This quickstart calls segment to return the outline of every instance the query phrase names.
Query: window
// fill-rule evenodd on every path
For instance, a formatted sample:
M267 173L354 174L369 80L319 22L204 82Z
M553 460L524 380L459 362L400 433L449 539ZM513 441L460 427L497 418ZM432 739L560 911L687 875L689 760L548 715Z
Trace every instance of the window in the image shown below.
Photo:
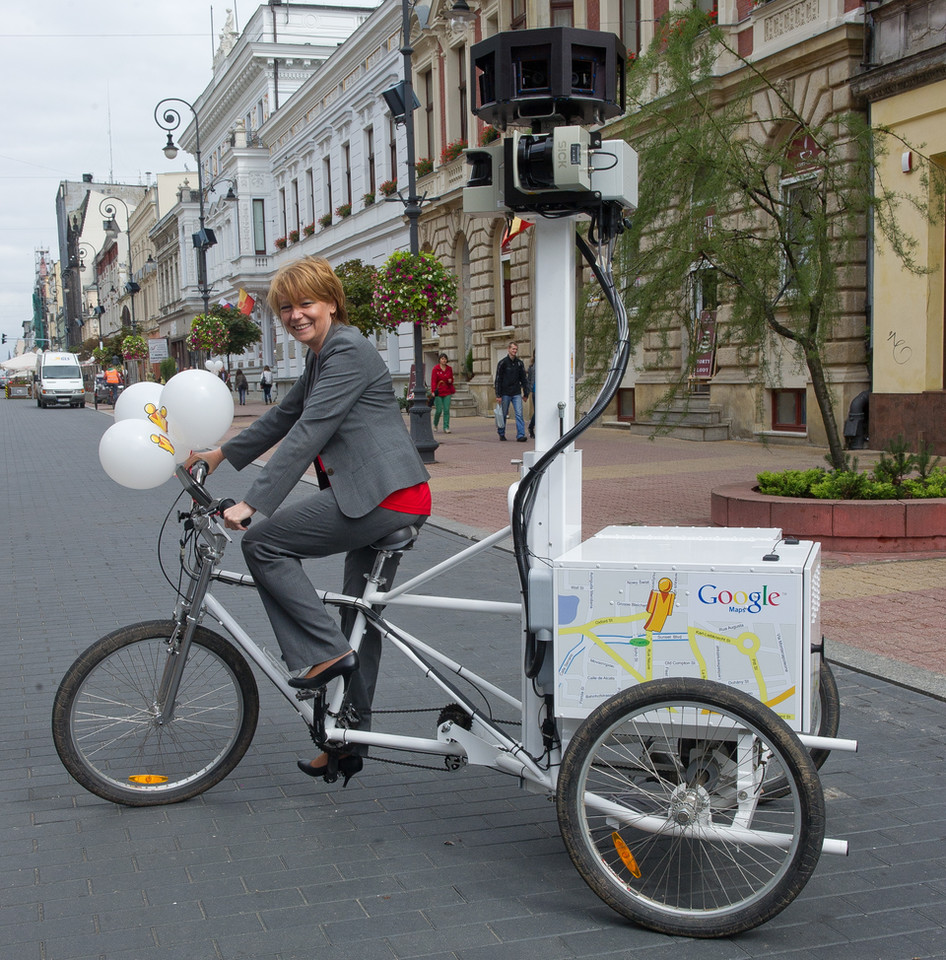
M574 24L574 5L573 0L551 0L551 25L554 27L572 27Z
M286 192L284 188L280 188L279 192L281 221L281 232L283 236L288 236L286 197Z
M784 273L788 289L798 291L800 283L804 285L804 269L810 258L814 235L814 218L817 214L818 192L818 181L814 175L782 181L782 199L784 210L783 238L784 248Z
M300 217L299 188L298 180L294 179L291 183L292 211L291 228L297 231L301 229Z
M787 290L797 292L808 287L805 268L811 258L818 229L817 221L821 214L822 199L818 171L823 162L824 152L809 134L798 134L787 146L785 156L792 173L781 180L783 212L782 234L784 279Z
M424 92L424 127L425 141L422 152L423 156L433 158L435 151L434 97L433 70L428 70L421 75L421 87Z
M331 215L334 210L332 184L332 180L331 161L330 157L325 157L323 160L324 197L327 214Z
M343 203L351 204L352 200L351 156L351 152L350 143L345 143L342 147L343 166L344 174L344 190Z
M376 170L374 150L374 134L373 127L369 126L366 130L365 150L366 156L366 168L367 192L373 195L376 191Z
M511 6L510 29L524 29L526 25L526 0L512 0Z
M466 55L466 48L462 46L456 50L456 61L458 76L457 84L458 96L458 105L460 123L459 134L460 138L469 142L468 131L468 113Z
M314 185L314 171L310 167L306 172L306 190L308 206L308 223L314 223L316 219L316 205Z
M621 0L621 37L629 55L636 55L640 53L640 0Z
M510 254L506 254L501 257L502 297L501 326L513 326L512 307L512 281L511 258Z
M618 391L618 410L617 417L619 421L632 422L636 419L635 398L635 392L634 388L620 388Z
M389 179L396 180L397 176L397 152L396 125L390 116L387 121L389 162Z
M255 253L261 255L266 253L265 224L265 217L264 200L260 199L253 199L252 203L253 221L253 233Z
M772 391L772 429L776 431L799 432L806 432L806 391L802 389L778 389Z

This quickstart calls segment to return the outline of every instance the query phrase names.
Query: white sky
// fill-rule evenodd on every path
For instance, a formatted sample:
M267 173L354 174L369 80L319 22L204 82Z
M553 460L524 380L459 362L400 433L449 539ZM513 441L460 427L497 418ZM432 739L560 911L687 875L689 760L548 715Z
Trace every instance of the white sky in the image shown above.
M81 180L83 173L92 173L95 180L143 184L148 170L153 174L194 167L193 157L182 153L172 162L161 153L167 135L154 123L154 108L160 99L177 96L193 103L212 77L212 57L229 8L235 10L239 30L256 9L258 1L210 0L97 0L83 5L70 0L46 0L5 6L0 37L0 74L4 96L4 134L0 148L0 329L9 339L0 351L3 360L22 331L22 323L31 317L35 248L48 248L52 260L59 259L54 200L60 180Z

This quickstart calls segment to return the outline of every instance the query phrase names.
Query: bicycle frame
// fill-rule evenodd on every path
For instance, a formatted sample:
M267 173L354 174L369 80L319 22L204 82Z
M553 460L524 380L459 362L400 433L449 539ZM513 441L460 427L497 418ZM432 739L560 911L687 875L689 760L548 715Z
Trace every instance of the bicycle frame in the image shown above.
M505 539L511 533L508 526L392 589L383 590L380 575L385 561L394 551L380 550L361 598L328 591L316 591L325 604L357 611L349 643L357 650L369 624L465 711L472 722L469 730L450 720L440 723L437 739L362 730L339 723L344 697L341 682L332 681L324 718L317 716L314 697L302 695L288 683L289 673L266 648L256 643L210 589L212 581L242 587L256 587L251 576L217 568L230 537L212 516L201 515L191 518L203 543L198 547L199 567L188 591L175 610L175 619L182 627L179 639L174 637L160 690L160 707L165 723L173 716L173 703L191 639L199 621L206 615L220 623L242 654L258 667L311 729L320 722L326 743L339 750L357 744L442 757L448 769L467 763L485 766L516 777L534 788L554 794L562 746L552 747L543 763L527 753L522 742L512 737L478 709L440 670L468 681L512 709L525 721L521 701L380 615L374 606L416 606L430 609L469 610L499 614L521 614L521 603L418 594L413 591ZM745 829L752 816L759 791L748 789L732 826L702 826L704 838L783 846L787 839ZM661 817L636 817L629 821L623 807L589 793L587 801L620 821L648 833L665 833L672 827ZM855 742L801 735L806 746L825 746L831 749L856 749ZM824 839L823 852L847 854L847 841ZM744 734L737 737L743 757L751 753Z

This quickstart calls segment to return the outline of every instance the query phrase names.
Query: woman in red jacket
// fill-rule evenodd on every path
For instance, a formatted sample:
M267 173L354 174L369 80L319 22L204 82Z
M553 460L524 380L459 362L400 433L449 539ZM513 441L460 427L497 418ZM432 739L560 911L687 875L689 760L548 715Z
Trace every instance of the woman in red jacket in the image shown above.
M444 433L450 433L450 409L451 397L455 392L454 380L452 368L447 364L448 356L442 352L439 357L439 364L433 368L431 376L431 390L434 396L434 429L436 430L442 415Z

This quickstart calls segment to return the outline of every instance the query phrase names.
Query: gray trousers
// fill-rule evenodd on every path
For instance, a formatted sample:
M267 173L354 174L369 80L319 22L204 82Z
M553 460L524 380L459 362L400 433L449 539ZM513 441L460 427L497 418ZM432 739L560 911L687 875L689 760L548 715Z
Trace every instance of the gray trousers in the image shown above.
M422 524L426 518L377 507L363 518L351 519L341 513L330 487L278 509L273 516L253 523L242 538L242 550L289 670L293 671L330 660L347 652L354 614L348 610L343 613L341 626L326 609L302 568L302 559L323 557L346 552L343 593L359 597L365 590L365 576L371 572L377 553L368 545L402 527ZM362 718L361 729L370 729L370 707L373 699L381 653L381 636L375 629L366 630L359 649L360 668L351 681L351 702ZM383 570L386 585L390 587L399 562L399 554L387 560Z

